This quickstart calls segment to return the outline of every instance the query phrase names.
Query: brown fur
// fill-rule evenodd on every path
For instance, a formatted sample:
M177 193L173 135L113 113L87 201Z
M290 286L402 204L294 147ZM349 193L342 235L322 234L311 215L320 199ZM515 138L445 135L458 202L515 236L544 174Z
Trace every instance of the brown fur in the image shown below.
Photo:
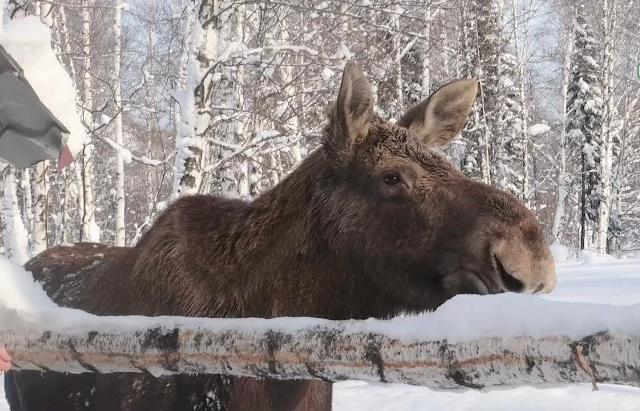
M90 244L51 248L26 264L56 302L102 315L170 315L216 317L308 316L338 319L388 318L399 313L432 310L457 293L531 292L552 289L555 281L552 260L536 217L515 197L465 177L428 145L447 143L463 126L477 89L474 82L455 83L440 90L420 109L411 109L398 127L375 117L369 84L357 67L347 65L337 103L332 112L323 147L311 154L287 179L251 203L210 196L183 197L167 208L133 249ZM36 397L48 392L48 404L58 397L59 409L76 409L65 396L78 391L80 399L91 397L92 386L102 398L91 402L93 409L162 409L325 410L331 407L331 385L324 382L275 382L213 376L182 376L157 379L144 375L39 376L32 373L17 373L12 377L25 410L39 410ZM389 175L400 178L397 184L389 184ZM218 400L206 399L210 390Z

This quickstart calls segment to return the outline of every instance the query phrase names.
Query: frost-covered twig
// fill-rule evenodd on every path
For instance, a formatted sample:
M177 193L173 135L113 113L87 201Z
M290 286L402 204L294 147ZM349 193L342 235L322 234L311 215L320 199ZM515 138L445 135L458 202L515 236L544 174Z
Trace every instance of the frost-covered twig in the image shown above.
M146 165L153 167L159 166L167 161L163 160L152 159L146 156L139 156L134 154L128 149L120 145L116 142L108 137L102 136L98 136L98 138L106 143L113 149L123 153L125 158L125 163L129 163L133 161Z

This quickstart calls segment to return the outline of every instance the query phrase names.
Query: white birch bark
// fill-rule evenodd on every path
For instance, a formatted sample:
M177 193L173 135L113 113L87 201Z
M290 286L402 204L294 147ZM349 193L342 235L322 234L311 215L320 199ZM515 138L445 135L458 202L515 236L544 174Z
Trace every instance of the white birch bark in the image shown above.
M174 173L173 197L197 193L202 182L202 176L204 144L202 137L198 135L197 115L196 111L204 95L204 91L200 87L202 79L202 68L198 60L199 50L205 46L208 41L213 41L207 35L202 26L198 15L206 6L200 5L200 1L192 0L187 11L187 23L190 29L185 39L185 49L182 59L182 64L184 75L184 89L176 93L179 106L179 118L177 123L176 142L176 155Z
M47 211L48 191L47 178L48 160L35 165L33 169L35 181L33 188L33 224L31 228L31 247L33 256L43 251L47 248Z
M202 373L278 379L321 379L325 381L339 381L349 379L388 383L401 383L444 389L465 387L478 389L490 386L543 383L591 382L595 391L600 380L610 383L640 386L639 374L628 371L640 368L639 336L602 332L580 338L558 335L539 337L488 337L459 342L399 339L380 333L348 330L356 325L353 321L333 322L288 330L268 327L267 320L254 320L256 328L231 329L216 325L216 320L208 320L206 327L195 319L190 327L188 321L176 327L120 327L112 320L108 331L101 331L97 324L70 332L36 329L23 325L12 330L0 330L0 339L12 354L14 369L76 373L150 372L156 376L179 373Z
M22 214L24 217L25 226L30 233L33 228L33 201L31 181L31 169L26 169L22 170L21 177L21 184L23 191L23 212Z
M64 188L62 193L61 214L60 238L61 242L71 242L75 237L74 222L73 224L72 213L76 210L82 211L84 202L83 191L81 184L81 178L80 167L83 161L79 158L63 171ZM71 40L67 22L66 10L64 6L59 6L57 12L57 33L61 50L68 56L72 56ZM76 67L76 63L73 58L69 58L65 64L69 69L72 81L76 82L78 78ZM77 94L76 98L78 106L82 106L81 100L81 96ZM75 84L77 90L78 86Z
M93 133L94 123L92 110L93 108L93 97L91 75L91 42L90 38L91 28L91 0L82 0L82 40L83 60L82 89L82 104L84 108L82 112L82 119L88 132L83 146L82 167L80 171L81 176L82 196L81 210L82 218L82 225L80 239L81 241L100 242L100 230L95 221L95 204L93 190L94 166L93 157L94 153Z
M490 157L490 145L489 143L491 136L490 130L486 121L484 98L482 98L481 101L480 109L475 112L476 120L482 129L478 135L478 147L480 156L481 176L482 182L490 185L492 180L491 178Z
M635 173L631 172L633 163L638 161L634 145L634 140L639 141L635 138L640 135L640 122L636 122L635 127L632 119L637 112L640 101L640 97L635 97L625 96L622 108L623 113L620 134L620 149L617 159L615 169L612 173L612 200L611 213L620 217L626 214L633 214L634 206L634 202L628 203L623 200L625 190L628 192L633 180L636 181L637 177ZM609 238L609 253L616 253L616 257L620 257L621 238L617 237ZM628 206L631 210L624 210Z
M114 20L113 27L115 45L113 63L114 63L113 72L114 103L117 111L113 121L115 142L121 147L123 147L122 97L122 81L120 73L121 68L122 48L122 8L125 5L119 0L115 0ZM115 236L115 246L124 246L126 242L125 221L125 183L124 154L120 148L116 152L116 185L115 189L116 195Z
M613 135L612 131L614 110L613 103L613 48L615 21L615 0L602 0L602 26L604 43L603 58L603 74L602 79L603 105L602 137L600 170L601 178L600 185L601 197L598 209L598 218L596 244L598 252L603 254L607 253L609 220L611 203L611 182L613 147Z
M566 210L569 187L569 181L570 177L567 173L567 158L568 144L566 128L567 128L567 112L568 86L571 80L571 57L573 53L574 35L573 17L571 17L571 24L570 29L566 37L566 41L564 49L562 77L561 105L562 115L562 128L560 132L560 157L558 175L556 209L554 215L552 230L552 243L561 243L565 223L567 216Z
M431 61L430 57L431 39L431 31L432 17L431 5L427 5L425 13L425 26L423 32L424 38L422 41L423 56L421 64L421 99L424 100L430 95L431 81Z
M3 211L4 228L3 237L5 253L8 258L18 264L23 264L29 259L28 246L28 234L25 228L18 203L16 178L14 170L10 167L6 172L4 182L4 194L2 211Z
M224 143L214 149L222 159L230 155L233 151L224 146L225 143L237 146L251 145L252 134L244 132L244 127L242 123L241 112L244 101L242 87L244 70L241 65L234 66L229 59L231 54L245 48L242 43L244 14L242 5L233 6L233 2L223 1L215 3L217 8L213 12L218 15L217 24L208 26L207 30L216 35L216 41L211 43L207 50L207 61L211 63L215 61L229 61L227 65L223 65L216 71L217 75L215 79L210 76L204 80L208 88L216 88L216 93L208 97L207 104L217 108L206 113L202 112L199 116L202 131L209 127L214 120L217 124L211 133L215 140ZM248 157L252 155L252 150L248 150L244 156L239 156L224 167L219 174L223 196L249 199L250 195L251 166Z
M48 195L47 174L50 161L46 160L35 165L33 169L33 174L34 178L33 185L33 221L30 227L31 233L31 250L34 255L44 251L47 247L47 209ZM54 22L51 3L39 1L36 4L36 13L40 18L41 22L51 29L53 29Z
M528 21L524 24L522 37L518 32L518 23L517 2L512 0L513 24L513 29L515 53L518 65L517 70L517 76L519 99L519 103L521 107L520 116L520 123L518 133L523 148L522 157L522 190L521 197L526 206L531 208L532 204L532 192L531 188L532 170L532 158L530 152L530 146L529 135L527 134L528 122L528 109L527 105L525 69L527 52L528 32ZM531 19L532 13L531 8L533 3L529 3L529 10L527 10L527 16Z

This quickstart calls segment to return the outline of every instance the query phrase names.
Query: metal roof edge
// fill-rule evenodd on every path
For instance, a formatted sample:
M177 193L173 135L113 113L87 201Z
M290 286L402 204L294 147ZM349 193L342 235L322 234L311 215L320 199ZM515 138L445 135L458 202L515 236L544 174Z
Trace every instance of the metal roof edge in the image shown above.
M32 90L38 101L41 104L45 111L60 130L65 134L70 134L69 130L65 127L63 123L59 120L57 118L44 103L43 103L38 94L33 88L29 82L24 75L24 72L22 68L16 61L6 50L1 44L0 47L0 71L3 67L1 59L5 59L17 75L25 84L28 87Z

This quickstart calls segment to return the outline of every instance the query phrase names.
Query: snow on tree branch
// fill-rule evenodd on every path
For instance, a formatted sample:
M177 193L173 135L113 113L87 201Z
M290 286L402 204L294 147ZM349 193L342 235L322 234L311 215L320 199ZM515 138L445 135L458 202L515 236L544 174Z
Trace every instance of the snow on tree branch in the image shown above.
M108 144L111 148L117 152L122 152L122 156L125 158L124 162L128 164L132 161L138 162L138 163L154 167L158 166L164 163L167 160L162 160L152 159L146 156L139 156L134 154L128 149L118 144L118 143L107 137L100 137L101 140Z

